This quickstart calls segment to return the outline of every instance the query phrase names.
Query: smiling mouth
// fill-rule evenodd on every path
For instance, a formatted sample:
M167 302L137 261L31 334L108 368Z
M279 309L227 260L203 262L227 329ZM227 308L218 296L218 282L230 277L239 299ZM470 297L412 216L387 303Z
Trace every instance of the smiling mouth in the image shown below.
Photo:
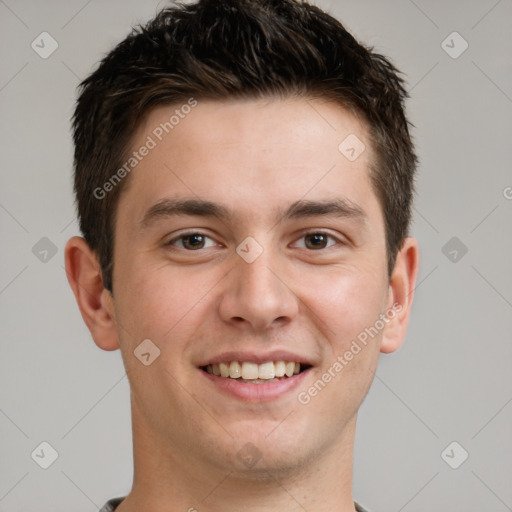
M241 383L252 384L262 384L284 380L303 372L308 369L310 365L293 362L278 361L274 362L271 361L260 364L249 362L230 361L217 364L210 364L200 367L203 371L220 378L231 379Z

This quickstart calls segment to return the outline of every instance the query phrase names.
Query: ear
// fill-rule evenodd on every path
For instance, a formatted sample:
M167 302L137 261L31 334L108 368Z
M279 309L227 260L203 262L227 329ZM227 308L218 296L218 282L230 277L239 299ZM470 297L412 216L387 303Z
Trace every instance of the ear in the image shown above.
M96 254L82 237L73 237L67 242L65 250L65 262L67 278L74 294L83 319L87 326L96 344L104 350L109 351L119 348L119 344L114 310L113 299L110 292L104 288L100 266Z
M402 247L398 253L390 281L389 286L387 306L386 310L388 321L384 330L381 345L381 353L390 353L397 350L401 346L404 341L414 296L414 292L419 265L419 250L417 241L413 237L408 237L404 239Z

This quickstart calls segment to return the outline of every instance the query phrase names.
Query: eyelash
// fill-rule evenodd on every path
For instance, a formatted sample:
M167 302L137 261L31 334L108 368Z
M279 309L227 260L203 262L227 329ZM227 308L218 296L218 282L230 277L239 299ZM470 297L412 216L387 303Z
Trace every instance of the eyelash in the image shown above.
M308 236L315 235L322 235L327 237L328 239L335 240L337 244L345 245L342 241L331 234L325 231L319 230L314 230L303 233L298 240L303 239ZM212 238L205 234L199 231L189 231L191 232L184 233L179 236L174 238L165 244L167 246L173 246L175 242L182 240L193 235L197 235L213 240ZM198 252L205 248L194 250L189 250L183 247L177 249L189 252ZM316 250L314 249L308 249L313 252L325 250L331 247L336 244L332 244L332 245L322 248Z

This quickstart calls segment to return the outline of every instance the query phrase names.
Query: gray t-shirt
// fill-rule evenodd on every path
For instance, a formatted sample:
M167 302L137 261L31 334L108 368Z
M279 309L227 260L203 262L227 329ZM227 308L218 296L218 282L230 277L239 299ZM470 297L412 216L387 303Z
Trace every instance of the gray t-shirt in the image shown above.
M117 497L119 498L114 498L108 501L102 508L99 512L113 512L122 501L123 501L124 497ZM370 512L357 503L355 501L355 507L357 512Z

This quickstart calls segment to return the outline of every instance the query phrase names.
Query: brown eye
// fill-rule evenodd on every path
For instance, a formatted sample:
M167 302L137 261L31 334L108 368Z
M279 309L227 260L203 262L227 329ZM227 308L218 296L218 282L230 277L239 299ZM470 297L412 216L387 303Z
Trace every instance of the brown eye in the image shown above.
M187 233L189 234L184 234L172 240L168 244L169 246L173 246L189 251L197 251L206 248L216 246L215 241L208 236L204 235L200 233Z
M332 246L338 245L342 246L343 242L335 236L323 231L313 231L304 234L295 242L294 246L298 248L318 251L329 248Z
M311 233L304 236L305 244L308 249L324 249L327 245L329 236L325 234L321 233Z
M205 236L198 234L193 234L191 235L187 235L182 237L183 243L184 248L194 250L199 249L204 247L205 241Z

